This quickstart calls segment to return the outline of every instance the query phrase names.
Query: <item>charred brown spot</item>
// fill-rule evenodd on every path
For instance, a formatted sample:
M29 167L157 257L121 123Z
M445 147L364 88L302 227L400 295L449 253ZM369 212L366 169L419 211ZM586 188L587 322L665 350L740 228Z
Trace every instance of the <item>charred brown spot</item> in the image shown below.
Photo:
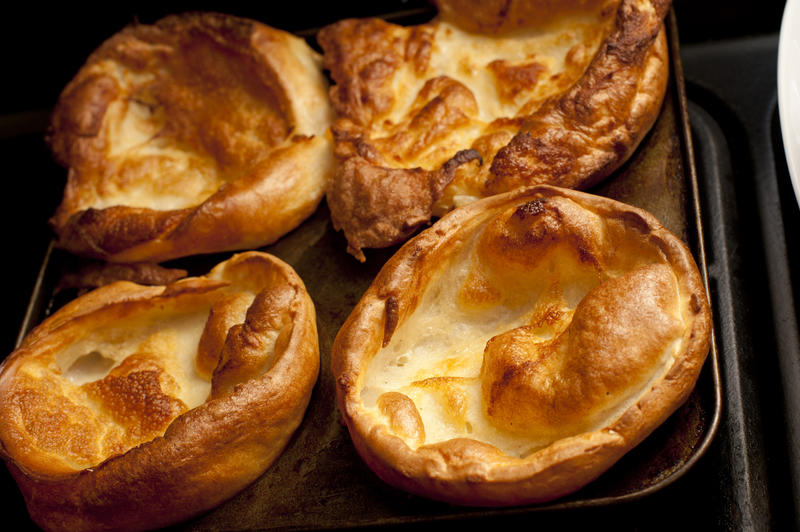
M588 249L582 245L578 245L577 248L579 256L579 260L583 263L591 264L599 267L599 262L596 256Z
M538 215L544 212L546 200L545 198L540 198L528 202L518 207L514 214L521 221L529 217Z
M549 305L544 309L533 317L530 324L534 328L540 328L553 325L560 321L564 315L564 312L555 305Z
M691 298L690 299L690 306L691 310L695 313L699 313L702 309L701 301L697 294L692 294Z
M346 392L354 385L354 380L351 374L345 373L340 376L337 380L337 383L340 389Z

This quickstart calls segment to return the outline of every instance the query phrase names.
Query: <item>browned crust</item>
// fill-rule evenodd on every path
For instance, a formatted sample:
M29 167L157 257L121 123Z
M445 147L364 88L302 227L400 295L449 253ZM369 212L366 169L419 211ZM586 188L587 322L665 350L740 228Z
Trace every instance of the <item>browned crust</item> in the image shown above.
M320 67L301 63L295 54L314 56L310 49L297 52L293 36L251 20L213 13L189 13L165 18L153 25L132 24L101 45L63 91L52 117L47 139L57 160L70 170L63 201L51 220L60 246L76 253L115 262L161 261L192 254L258 247L273 242L298 225L315 210L324 193L332 168L330 141L325 134L330 116ZM156 74L156 82L135 81L135 90L143 92L143 104L165 111L166 123L157 135L177 139L178 146L213 162L224 181L217 191L194 206L170 210L122 205L87 209L85 197L104 187L104 180L118 170L106 156L117 140L103 129L111 103L136 99L138 95L125 96L117 80L97 67L108 60L139 75ZM239 100L222 89L237 90L265 103L259 114L240 119L244 122L227 124ZM260 121L258 135L264 139L259 154L242 144L227 129L249 127L254 120ZM204 41L219 55L193 59L211 64L180 66L180 54L185 53L187 62L192 58L191 46ZM230 72L224 79L189 78L191 70ZM157 167L145 171L158 174Z
M533 113L495 122L497 138L488 133L473 145L487 163L479 195L484 197L527 185L544 184L584 189L605 178L628 159L649 130L660 111L668 76L667 49L663 20L670 4L669 0L649 0L654 13L646 13L637 8L637 0L622 0L618 4L614 26L581 78L570 89L548 100ZM325 53L325 63L337 84L331 88L331 98L339 116L332 127L338 164L328 197L335 226L342 228L349 242L348 250L362 261L361 247L384 247L398 242L398 235L409 234L402 220L412 220L417 227L431 218L427 205L428 197L418 198L439 172L399 167L391 159L394 146L383 146L371 137L370 127L393 103L391 80L402 63L410 63L420 74L427 68L433 38L431 25L416 26L406 37L397 27L375 19L342 21L323 29L318 36ZM443 18L472 31L500 34L547 21L557 16L550 8L553 2L444 2L439 2ZM467 118L462 111L475 104L463 85L457 84L460 91L437 88L428 105L414 118L425 124L412 132L425 145L435 144L435 130L462 125ZM507 72L500 63L494 66L495 75L509 77L509 91L522 82L535 83L539 66L535 62L518 71ZM381 173L391 179L398 175L404 184L410 171L419 193L408 194L405 185L396 192L375 186L370 174ZM586 2L570 2L562 6L565 12L586 8ZM379 235L370 229L376 219L386 227ZM356 198L352 190L375 189ZM592 4L613 6L614 2L599 1ZM428 82L445 83L436 78Z
M65 272L60 279L55 289L56 293L67 289L76 288L81 292L101 287L114 282L123 280L145 285L166 285L188 275L186 270L171 268L166 268L153 263L116 264L101 262L88 262L78 270Z
M35 329L3 364L0 393L5 393L16 362L51 342L70 324L114 306L125 305L131 312L143 305L157 304L158 300L240 282L242 274L279 284L279 296L292 319L292 329L273 365L266 373L240 382L231 388L218 389L208 401L174 419L163 435L88 469L68 474L54 474L37 471L36 460L15 457L3 441L3 456L25 497L31 517L42 527L49 530L150 529L176 522L211 508L229 498L257 478L278 457L302 419L318 374L319 357L314 307L301 280L288 265L265 253L249 252L234 257L218 266L210 275L220 280L184 280L165 287L142 287L129 283L117 283L97 290L69 304ZM251 346L259 345L259 324L273 319L270 304L258 304L260 300L268 301L276 286L267 286L248 312L244 328Z
M365 258L361 249L387 246L403 241L431 219L435 202L441 197L442 192L454 177L457 167L472 160L480 160L480 155L474 150L462 150L438 170L433 172L419 168L409 169L395 169L376 166L363 157L350 157L343 162L339 170L340 182L327 196L335 230L344 230L347 236L348 252L363 262ZM370 208L362 209L367 204Z
M649 434L686 400L695 383L709 349L711 317L701 277L686 245L665 229L647 212L609 199L580 192L542 185L494 196L452 211L427 230L405 244L387 263L351 314L335 339L332 355L332 370L336 379L338 404L355 446L368 465L384 480L398 487L424 496L464 505L506 506L549 500L575 491L601 474ZM566 197L597 214L623 222L637 238L663 256L676 276L681 292L689 295L689 305L694 315L684 335L686 349L676 356L674 363L636 399L634 404L603 429L560 439L525 458L512 458L490 445L466 438L459 438L414 449L361 409L360 389L364 373L372 358L396 328L415 307L428 279L459 243L494 215L513 206L551 197ZM393 327L384 326L392 314Z
M605 178L628 159L657 118L666 88L667 74L667 48L664 28L634 8L630 2L622 2L618 11L615 30L603 44L581 80L562 96L547 103L531 116L518 134L498 152L492 162L490 179L486 183L487 193L494 194L533 184L549 184L570 188L585 189ZM665 16L669 1L654 2L659 21Z

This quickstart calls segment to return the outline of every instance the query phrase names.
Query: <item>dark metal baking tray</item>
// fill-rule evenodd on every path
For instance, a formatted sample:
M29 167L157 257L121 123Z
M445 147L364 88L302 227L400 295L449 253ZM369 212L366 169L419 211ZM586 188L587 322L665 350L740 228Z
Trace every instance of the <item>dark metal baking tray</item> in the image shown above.
M263 249L289 262L304 280L317 308L322 370L303 423L278 461L256 482L224 504L206 514L176 527L182 529L318 529L384 525L426 524L467 519L524 520L584 509L616 507L651 495L678 481L701 458L715 435L721 415L722 392L715 344L691 397L667 422L599 479L577 493L551 503L506 509L476 509L459 507L411 496L383 484L357 456L335 406L335 392L330 370L330 350L336 332L394 248L368 252L366 264L359 264L346 254L344 237L333 231L325 204L303 225L273 245ZM702 222L687 105L674 13L668 19L672 69L668 94L656 125L629 162L618 173L593 191L648 209L691 246L703 273L705 264ZM69 293L54 294L61 274L81 266L84 262L50 246L38 277L19 338L68 299ZM220 254L177 260L167 265L185 268L192 274L201 274L230 254ZM421 9L390 15L396 21L417 22L430 15L430 10ZM311 38L314 30L297 32Z

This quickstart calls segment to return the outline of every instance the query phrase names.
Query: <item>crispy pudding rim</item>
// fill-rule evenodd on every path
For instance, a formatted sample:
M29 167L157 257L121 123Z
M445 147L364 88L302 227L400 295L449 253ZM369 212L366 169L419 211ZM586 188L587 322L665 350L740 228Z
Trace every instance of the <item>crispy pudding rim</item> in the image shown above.
M323 197L333 168L332 143L328 128L333 117L320 57L301 37L254 20L215 12L189 12L165 17L152 24L132 24L115 33L92 53L61 94L52 115L47 140L56 159L69 170L64 195L50 223L58 237L58 245L74 253L115 262L162 261L196 254L256 248L276 241L312 214ZM252 88L231 74L223 81L200 79L189 63L192 47L205 46L197 61L223 61L228 55L232 70L255 70L256 76L246 77ZM235 118L248 135L230 135L228 119L221 120L213 100L215 83L261 103L233 104ZM147 165L178 176L164 196L177 198L161 205L159 184L136 184ZM191 110L197 94L209 103L200 113ZM154 131L123 133L140 129L139 115L150 113L141 123ZM196 117L201 123L188 122L184 115ZM148 137L131 144L137 134ZM263 122L253 126L254 117Z
M374 37L368 30L360 29L361 20L345 20L322 29L321 41L334 82L331 92L338 115L331 128L334 134L336 156L340 161L327 196L335 226L346 234L349 253L364 262L363 248L380 248L402 242L433 217L467 201L454 199L461 196L475 199L541 183L584 190L607 177L631 156L657 118L666 92L669 66L664 20L670 4L669 0L597 2L616 6L614 26L575 83L544 100L534 112L499 119L485 126L483 135L470 146L448 146L450 158L437 167L424 166L418 159L399 164L385 140L373 131L387 116L380 109L387 106L386 79L404 78L392 71L394 56L381 69L373 63L360 64L379 53L371 48L359 55L348 51L349 39L361 46ZM408 33L404 60L419 70L430 52L424 41L425 28L442 22L437 18ZM448 86L415 115L411 125L422 115L466 113L459 107L451 110L445 102L457 99ZM387 182L398 183L408 198L393 196ZM494 138L509 133L509 126L514 130L513 136L496 145ZM653 13L643 13L638 3L646 3ZM621 78L618 88L609 82ZM362 70L353 73L351 63ZM435 76L427 82L442 81ZM461 83L442 76L457 85Z
M695 384L710 348L711 336L711 319L704 285L688 247L645 211L610 199L546 185L541 185L488 198L452 211L433 226L408 242L389 260L349 317L335 339L332 357L332 371L336 379L338 405L356 448L364 461L380 478L395 486L420 495L461 505L506 506L548 501L575 491L600 475L654 430L687 399ZM419 302L426 280L420 281L420 269L431 268L437 253L450 239L458 240L474 230L482 213L492 212L496 215L508 208L542 197L564 197L584 206L605 208L631 218L633 229L660 247L682 290L681 306L690 305L693 315L681 334L683 345L667 368L658 369L660 376L648 384L611 423L591 431L561 438L523 458L512 457L491 446L463 436L414 448L401 436L388 427L386 420L366 411L361 396L366 371L375 354L388 343L392 334Z
M102 312L109 305L132 305L138 310L153 310L159 296L171 288L179 298L182 290L192 290L197 280L208 281L213 292L237 282L235 276L257 270L267 284L254 294L254 302L281 282L291 293L288 305L283 311L291 318L291 332L265 371L257 370L216 393L211 389L205 401L172 418L162 434L117 454L108 456L98 464L70 471L46 470L36 464L43 456L37 455L31 460L19 456L2 441L0 451L22 491L32 518L41 526L51 529L67 528L84 529L124 526L138 528L164 525L182 520L214 507L232 496L260 476L281 454L302 421L319 373L319 349L314 305L302 281L293 268L273 255L256 250L234 255L215 266L206 276L185 278L162 287L147 287L125 282L115 283L89 293L94 299L75 300L56 312L31 331L23 342L0 366L0 386L5 397L15 378L16 367L39 350L46 350L52 337L64 331L73 321ZM264 310L256 309L252 320L258 321ZM255 338L259 333L251 331L243 334ZM249 281L238 281L243 291ZM175 497L162 497L165 490ZM241 327L252 319L249 313Z

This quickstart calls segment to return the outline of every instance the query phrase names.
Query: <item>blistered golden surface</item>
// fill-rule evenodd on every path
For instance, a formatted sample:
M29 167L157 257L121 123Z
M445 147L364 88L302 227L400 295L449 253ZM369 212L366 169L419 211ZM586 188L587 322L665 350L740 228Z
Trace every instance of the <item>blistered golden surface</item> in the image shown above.
M332 117L319 57L302 39L253 21L218 14L190 14L165 18L152 26L135 24L121 31L96 50L62 94L53 115L49 138L55 157L70 170L63 200L52 220L61 245L75 252L118 262L150 260L159 261L190 254L262 246L293 229L314 210L324 194L332 168L332 149L327 130Z
M335 84L330 94L338 116L332 127L338 164L328 198L335 226L346 233L350 252L363 261L362 247L384 247L403 240L422 224L456 206L519 187L544 183L573 188L587 188L610 174L630 156L657 116L665 92L668 65L663 21L669 2L665 0L598 0L586 2L482 2L442 0L439 17L429 23L405 28L375 19L345 20L324 28L318 36Z
M317 376L319 363L314 309L302 282L288 265L265 253L247 252L220 264L204 277L186 278L164 286L146 287L127 282L114 283L74 300L36 328L4 363L0 377L0 437L5 458L25 494L32 517L44 528L61 529L151 527L185 518L221 502L260 475L278 455L301 420ZM182 494L172 500L162 495L176 491Z
M710 314L702 282L688 248L646 212L611 200L565 189L541 186L492 197L455 210L405 245L386 265L336 337L332 366L337 377L340 407L358 450L370 466L385 480L413 492L462 504L504 505L546 500L574 491L603 472L661 423L686 399L696 380L710 344Z

